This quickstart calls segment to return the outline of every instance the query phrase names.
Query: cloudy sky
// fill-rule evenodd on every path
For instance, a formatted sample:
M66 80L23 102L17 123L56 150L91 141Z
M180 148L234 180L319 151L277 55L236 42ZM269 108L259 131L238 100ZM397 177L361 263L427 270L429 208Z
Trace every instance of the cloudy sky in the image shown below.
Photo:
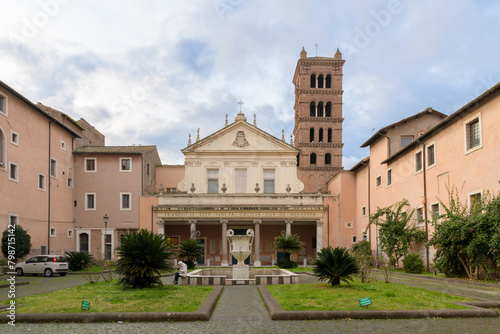
M293 128L294 88L291 81L300 51L304 46L309 56L333 56L338 46L346 60L344 68L344 167L349 168L369 152L359 147L377 129L431 107L446 114L451 113L500 80L500 4L496 1L450 0L390 1L366 0L343 1L257 0L141 1L119 0L41 0L37 1L5 1L0 28L0 79L34 102L41 102L66 113L76 119L84 118L104 134L108 145L157 144L163 164L184 163L180 150L186 146L189 132L196 138L196 128L203 138L223 126L226 114L233 120L239 109L238 100L243 100L243 111L251 121L256 113L258 127L280 138L283 128L288 141Z

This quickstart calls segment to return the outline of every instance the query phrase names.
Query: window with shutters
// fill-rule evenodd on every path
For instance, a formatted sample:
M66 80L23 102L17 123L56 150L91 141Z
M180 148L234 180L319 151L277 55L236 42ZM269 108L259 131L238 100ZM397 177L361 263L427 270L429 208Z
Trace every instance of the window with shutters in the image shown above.
M275 193L275 170L273 169L264 169L264 193Z
M465 140L465 153L467 154L472 152L482 147L481 121L480 114L470 118L464 122Z
M218 193L219 185L219 170L217 169L207 169L207 192L210 193Z

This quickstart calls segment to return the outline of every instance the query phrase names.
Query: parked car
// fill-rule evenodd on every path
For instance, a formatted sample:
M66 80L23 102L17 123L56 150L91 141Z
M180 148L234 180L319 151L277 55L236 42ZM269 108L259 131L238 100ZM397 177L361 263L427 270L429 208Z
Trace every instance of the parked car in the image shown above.
M58 274L61 276L65 276L68 271L68 265L67 261L65 257L60 255L39 255L28 258L26 261L21 262L16 265L16 271L17 275L21 276L25 274L42 274L47 277L50 277L54 274Z

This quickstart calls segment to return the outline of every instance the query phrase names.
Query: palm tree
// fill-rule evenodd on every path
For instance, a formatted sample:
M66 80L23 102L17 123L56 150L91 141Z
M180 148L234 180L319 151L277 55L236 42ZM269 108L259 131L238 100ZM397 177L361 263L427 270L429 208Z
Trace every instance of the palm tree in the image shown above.
M189 239L184 241L179 244L179 248L180 250L177 255L184 261L189 269L194 269L196 265L196 260L204 256L204 247L199 240Z
M355 258L349 254L348 249L343 247L338 247L334 249L330 246L327 248L323 248L317 255L317 259L312 263L314 266L313 271L320 280L327 280L332 286L339 285L341 280L342 281L349 284L348 280L353 280L352 275L359 274L359 267Z
M65 255L67 259L68 265L70 271L80 271L85 269L90 266L92 261L93 261L93 255L87 252L82 251L78 252L74 251L69 251L71 252L65 252Z
M283 261L278 263L278 266L282 268L293 268L297 266L296 262L291 261L291 253L301 251L303 248L302 243L299 239L298 235L295 234L284 237L281 236L276 239L275 244L277 250L284 253L284 257L285 257Z
M163 235L155 234L146 230L141 231L126 235L122 240L121 246L117 248L118 254L120 258L117 262L116 272L122 275L119 283L126 287L139 288L151 287L156 284L162 285L160 278L161 273L174 270L170 260L174 253L170 252L170 245Z

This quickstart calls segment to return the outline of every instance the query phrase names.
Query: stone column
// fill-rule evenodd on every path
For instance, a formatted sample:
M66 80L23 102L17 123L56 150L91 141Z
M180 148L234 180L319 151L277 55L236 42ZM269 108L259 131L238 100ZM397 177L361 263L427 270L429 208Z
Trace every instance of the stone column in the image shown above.
M263 220L257 219L255 220L254 221L254 232L255 230L254 237L254 266L259 267L261 266L260 255L260 226Z
M165 234L165 230L164 226L165 222L164 219L159 218L157 219L158 229L158 234L163 235L161 234Z
M222 246L221 253L221 266L228 266L228 252L227 231L227 226L228 220L226 219L221 219L220 221L222 225L222 233L221 242Z
M286 225L286 229L285 232L286 232L285 236L287 237L291 235L291 224L294 222L291 220L287 220L285 221Z
M192 219L187 222L190 224L190 239L192 239L196 240L196 220L195 220Z
M319 252L323 247L322 243L323 233L323 219L319 219L317 222L316 241L316 251Z

